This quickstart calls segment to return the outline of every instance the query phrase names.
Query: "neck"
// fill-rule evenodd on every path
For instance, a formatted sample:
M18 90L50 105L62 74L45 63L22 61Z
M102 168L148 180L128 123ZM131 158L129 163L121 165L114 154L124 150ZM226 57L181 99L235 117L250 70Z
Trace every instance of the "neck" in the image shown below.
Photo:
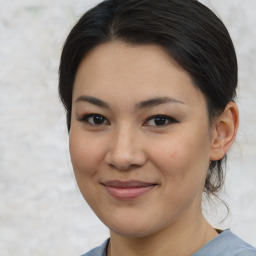
M125 256L145 256L143 255L152 256L190 256L194 253L204 245L218 235L218 234L210 225L205 219L201 213L198 217L197 215L192 222L188 223L183 218L182 223L179 223L179 220L167 228L155 234L144 237L126 237L118 234L112 231L110 232L111 236L110 243L108 249L108 256L116 256L120 255Z

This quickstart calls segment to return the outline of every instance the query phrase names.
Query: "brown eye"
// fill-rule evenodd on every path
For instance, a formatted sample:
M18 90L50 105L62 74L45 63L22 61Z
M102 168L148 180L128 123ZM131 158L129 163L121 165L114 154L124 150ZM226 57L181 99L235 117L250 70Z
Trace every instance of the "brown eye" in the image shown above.
M162 115L157 115L152 117L147 120L146 125L151 126L165 126L172 123L178 123L176 122L178 121L173 118L168 116Z
M82 121L84 121L92 125L108 125L109 123L105 117L99 114L89 114L91 115L87 115L82 118Z
M167 118L163 117L155 117L154 119L154 123L157 127L158 126L166 125L168 122Z

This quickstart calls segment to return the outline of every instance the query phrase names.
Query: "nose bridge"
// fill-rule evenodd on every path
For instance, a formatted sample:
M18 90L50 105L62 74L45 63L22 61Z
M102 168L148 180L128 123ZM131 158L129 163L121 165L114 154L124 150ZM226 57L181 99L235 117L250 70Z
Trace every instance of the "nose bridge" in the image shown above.
M126 170L132 167L139 166L143 165L146 160L146 156L143 148L143 144L136 128L131 125L126 124L122 124L114 129L112 138L111 143L107 157L108 164L109 164L120 170Z
M132 128L130 124L129 126L124 124L125 125L120 125L120 126L116 128L114 136L113 144L113 148L118 151L119 151L119 147L123 147L123 149L127 147L130 151L132 148L132 141L135 137L135 132L133 128Z

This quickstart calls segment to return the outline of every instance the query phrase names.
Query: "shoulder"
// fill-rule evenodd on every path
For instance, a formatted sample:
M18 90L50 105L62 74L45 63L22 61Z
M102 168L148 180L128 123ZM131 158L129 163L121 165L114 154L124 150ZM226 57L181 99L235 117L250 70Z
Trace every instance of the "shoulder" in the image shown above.
M83 256L106 256L106 250L109 240L108 238L103 244L97 247L96 247L88 252L82 255Z
M205 245L197 252L192 256L220 256L218 255L227 256L256 256L256 248L255 248L244 241L234 234L233 234L229 229L225 230L219 235Z

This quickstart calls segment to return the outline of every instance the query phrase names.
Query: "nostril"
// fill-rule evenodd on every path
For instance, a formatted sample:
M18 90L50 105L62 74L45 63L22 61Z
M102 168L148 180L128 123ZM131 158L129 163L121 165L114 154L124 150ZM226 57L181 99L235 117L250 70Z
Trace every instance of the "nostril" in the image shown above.
M123 171L135 169L144 165L147 159L145 150L142 146L142 144L135 140L134 136L135 135L131 136L131 132L121 132L117 134L116 133L113 137L106 153L105 158L106 163L112 168L117 169L121 171Z
M112 163L107 164L109 165L111 169L118 169L120 171L127 171L136 169L142 166L138 164L122 165L124 166L114 164Z

